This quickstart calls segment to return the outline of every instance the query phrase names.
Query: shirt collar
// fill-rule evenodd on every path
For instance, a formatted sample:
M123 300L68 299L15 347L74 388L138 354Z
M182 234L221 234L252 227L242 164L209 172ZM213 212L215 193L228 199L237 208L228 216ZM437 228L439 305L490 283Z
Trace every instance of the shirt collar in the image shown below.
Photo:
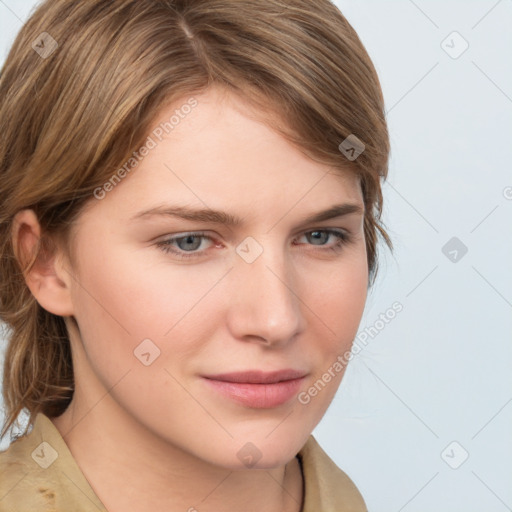
M23 460L22 469L25 475L21 480L19 471L7 485L13 486L8 500L19 499L34 512L45 511L50 504L57 510L73 507L81 512L108 512L95 493L79 467L59 431L48 417L42 413L38 413L31 431L12 443L6 452L0 452L0 461L4 456L4 462L18 464ZM366 506L360 493L352 481L329 457L320 446L312 434L297 455L303 476L304 491L302 512L336 511L353 512L366 512ZM0 491L0 505L3 497Z

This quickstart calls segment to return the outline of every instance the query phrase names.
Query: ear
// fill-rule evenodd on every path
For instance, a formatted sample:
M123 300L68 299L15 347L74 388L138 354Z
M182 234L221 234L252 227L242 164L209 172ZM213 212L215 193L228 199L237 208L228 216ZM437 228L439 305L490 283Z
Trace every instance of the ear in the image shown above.
M39 253L31 269L24 272L25 281L31 292L41 306L51 313L61 316L72 316L74 312L71 297L71 289L72 277L66 269L71 270L66 259L56 243L51 244L52 248L42 242L40 224L34 211L30 209L25 209L20 211L15 215L12 228L12 244L15 255L22 269L31 261L36 252L40 248Z

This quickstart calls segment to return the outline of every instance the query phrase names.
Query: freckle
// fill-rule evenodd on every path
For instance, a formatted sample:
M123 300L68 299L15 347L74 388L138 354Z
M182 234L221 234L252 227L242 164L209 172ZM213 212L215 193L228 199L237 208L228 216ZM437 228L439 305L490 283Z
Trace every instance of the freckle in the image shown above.
M47 489L43 488L39 488L38 491L38 492L43 493L47 492Z

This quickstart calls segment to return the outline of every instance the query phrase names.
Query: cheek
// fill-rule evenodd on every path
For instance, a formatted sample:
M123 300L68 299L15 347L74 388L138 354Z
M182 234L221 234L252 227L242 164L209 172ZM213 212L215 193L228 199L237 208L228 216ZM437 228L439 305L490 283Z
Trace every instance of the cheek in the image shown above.
M318 413L323 413L334 396L343 377L348 361L348 355L360 324L367 296L368 274L365 246L361 246L345 258L340 258L339 266L333 265L328 274L323 275L321 283L314 286L312 273L309 277L304 289L309 290L306 303L311 311L312 326L310 335L306 337L307 346L303 348L309 355L308 360L313 362L314 373L308 383L307 389L311 389L310 398L318 409Z
M331 328L345 340L348 336L350 343L355 336L365 307L367 295L367 275L366 268L362 269L357 269L335 281L335 287L331 288L329 295L329 300L324 305L324 310L332 326Z
M160 352L157 362L162 365L171 357L175 360L184 359L198 348L201 327L214 318L217 309L215 301L204 299L226 272L222 269L203 266L166 264L165 259L156 260L145 257L144 250L138 253L108 252L103 251L102 256L91 250L84 258L79 283L74 291L75 316L78 322L85 348L93 365L103 374L108 370L113 379L122 374L129 368L140 364L133 351L147 338L152 341Z
M302 352L307 354L307 360L311 362L312 373L297 399L304 414L304 420L312 430L322 418L333 399L340 385L349 361L350 350L358 329L364 309L367 295L368 274L365 253L346 262L330 274L327 285L316 287L316 292L307 294L312 303L307 303L312 312L311 317L311 333L306 337Z
M365 247L360 245L356 249L340 259L340 264L332 266L327 274L321 275L321 280L314 285L312 281L314 277L312 273L305 286L311 301L309 305L314 314L318 315L318 321L323 321L332 341L335 349L339 349L351 343L356 334L364 309L367 297L368 272Z

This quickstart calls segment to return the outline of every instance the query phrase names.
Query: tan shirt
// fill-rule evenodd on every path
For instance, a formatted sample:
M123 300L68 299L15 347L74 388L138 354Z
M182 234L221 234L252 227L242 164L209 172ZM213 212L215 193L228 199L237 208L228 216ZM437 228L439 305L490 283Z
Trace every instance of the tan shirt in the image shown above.
M40 413L36 417L33 428L28 434L13 441L6 451L0 451L0 512L107 512L106 508L96 495L77 464L60 433L47 416ZM304 482L304 500L302 512L367 512L363 498L351 480L328 456L311 434L306 443L298 454L302 469Z

